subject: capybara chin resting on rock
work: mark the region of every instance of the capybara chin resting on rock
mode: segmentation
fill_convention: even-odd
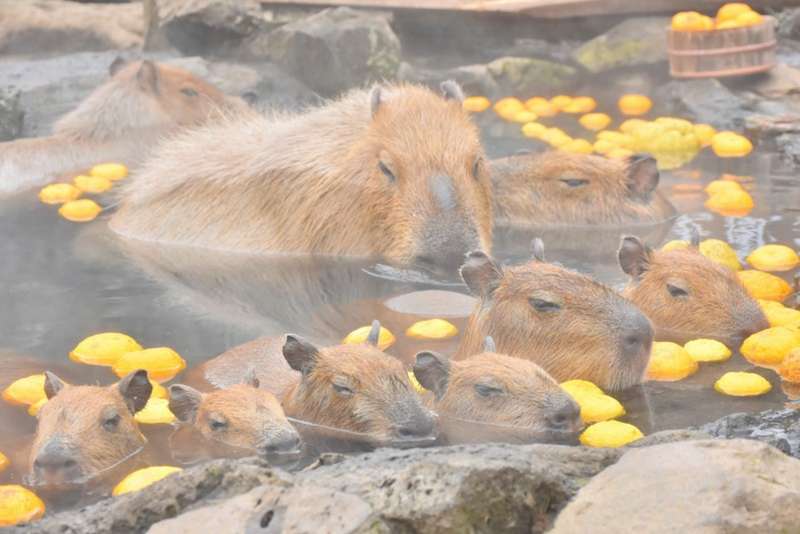
[[[656,338],[660,340],[671,340],[683,343],[696,338],[712,338],[717,339],[736,349],[748,335],[770,327],[759,305],[747,292],[733,271],[707,258],[693,245],[688,248],[668,251],[653,250],[636,237],[628,236],[623,238],[618,252],[620,267],[632,278],[622,293],[648,315],[656,330]]]
[[[495,225],[517,227],[540,226],[649,224],[661,222],[675,215],[675,210],[671,203],[656,190],[660,177],[655,159],[646,155],[636,155],[626,159],[610,159],[601,156],[552,151],[543,153],[520,154],[491,161],[491,173],[494,191]]]
[[[635,305],[608,287],[586,276],[544,261],[542,243],[536,239],[533,260],[526,264],[512,267],[502,267],[480,251],[471,253],[460,271],[468,287],[479,298],[455,357],[462,360],[478,352],[486,336],[493,336],[499,353],[532,360],[560,382],[570,379],[585,379],[595,383],[604,389],[619,390],[641,382],[649,360],[653,331],[649,320]]]
[[[444,82],[441,96],[423,87],[399,85],[352,92],[339,100],[297,116],[270,119],[254,113],[188,132],[164,144],[147,165],[126,184],[119,209],[110,223],[113,230],[127,237],[242,251],[324,254],[383,258],[401,264],[457,265],[469,249],[491,249],[491,185],[477,130],[461,106],[462,92],[454,82]]]

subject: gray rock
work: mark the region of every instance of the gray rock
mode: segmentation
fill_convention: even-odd
[[[595,534],[629,532],[667,533],[682,532],[727,533],[770,532],[795,532],[800,524],[800,461],[788,457],[766,444],[745,440],[724,441],[711,440],[668,444],[630,451],[618,462],[601,473],[585,486],[559,516],[552,534],[587,532]]]
[[[35,0],[31,1],[10,1],[0,2],[0,54],[67,53],[81,51],[120,49],[129,49],[141,46],[143,37],[142,6],[138,3],[89,5],[59,0]]]
[[[662,62],[667,60],[666,40],[665,28],[669,25],[669,19],[664,17],[642,17],[628,19],[614,27],[607,32],[585,43],[573,53],[573,57],[576,62],[591,72],[598,73],[622,67],[638,66]]]
[[[498,97],[501,92],[499,84],[497,83],[486,65],[467,65],[449,69],[437,70],[413,67],[407,63],[403,63],[397,73],[397,78],[402,81],[424,84],[433,87],[438,87],[440,83],[446,80],[454,80],[459,83],[466,95],[484,95],[490,98]]]
[[[765,411],[757,414],[740,413],[727,416],[716,421],[702,426],[700,430],[718,438],[744,438],[762,441],[773,446],[789,455],[800,458],[800,409],[785,409]],[[800,142],[796,142],[797,136],[792,136],[795,140],[797,155],[800,156]]]
[[[15,89],[0,87],[0,142],[14,139],[20,135],[22,131],[24,114],[20,105],[20,91]]]
[[[537,58],[562,63],[574,63],[573,54],[583,44],[579,41],[561,40],[555,42],[547,41],[543,39],[527,38],[520,38],[515,40],[512,46],[499,50],[494,50],[491,57],[486,58],[489,59],[504,56]]]
[[[342,7],[334,9],[328,9],[296,22],[287,24],[266,35],[259,35],[245,46],[248,53],[256,57],[268,57],[288,72],[314,90],[325,96],[331,96],[350,88],[385,79],[394,79],[400,63],[400,43],[385,17]]]
[[[744,119],[750,112],[748,111],[749,101],[731,91],[716,79],[703,79],[701,80],[681,81],[673,80],[657,90],[654,100],[658,103],[666,113],[673,114],[698,122],[711,124],[718,129],[740,129],[743,125]]]
[[[796,39],[800,38],[800,8],[796,8],[792,9],[786,9],[780,12],[777,16],[777,33],[779,37],[786,39]]]
[[[488,64],[488,69],[502,90],[509,94],[534,94],[551,92],[567,88],[577,80],[578,72],[576,68],[559,63],[541,59],[520,57],[503,57],[495,60]]]
[[[712,438],[709,433],[693,429],[678,429],[676,430],[665,430],[648,435],[628,445],[629,448],[638,448],[647,447],[669,443],[688,441],[706,440]]]

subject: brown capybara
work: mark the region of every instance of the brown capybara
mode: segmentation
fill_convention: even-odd
[[[254,113],[189,131],[163,144],[151,160],[125,185],[119,209],[111,221],[111,229],[126,237],[240,251],[302,253],[382,258],[400,264],[417,263],[424,266],[456,265],[469,249],[491,249],[491,184],[477,130],[460,104],[463,96],[455,82],[444,82],[442,96],[419,86],[399,85],[352,92],[339,100],[299,115],[270,119]]]
[[[659,223],[675,215],[675,210],[671,203],[656,190],[660,177],[655,159],[646,155],[635,155],[628,159],[613,159],[592,155],[552,151],[541,153],[520,154],[491,161],[491,173],[494,191],[495,226],[528,227],[583,225],[625,225],[639,223]]]
[[[75,109],[56,122],[51,136],[32,139],[21,139],[0,144],[0,193],[11,193],[49,182],[66,174],[82,171],[101,161],[118,161],[133,167],[144,159],[161,138],[183,127],[199,125],[211,117],[220,116],[227,111],[240,110],[247,106],[241,99],[226,96],[213,86],[182,69],[146,60],[127,63],[119,59],[110,66],[111,78],[95,90]]]
[[[435,427],[432,413],[422,405],[421,400],[412,388],[407,373],[400,361],[374,347],[381,324],[374,321],[369,343],[355,345],[349,344],[320,348],[297,336],[289,334],[280,338],[261,338],[232,349],[203,364],[200,369],[204,380],[215,387],[223,387],[240,382],[249,373],[254,372],[261,385],[280,399],[286,415],[292,419],[352,434],[353,441],[375,444],[424,442],[435,438]]]
[[[578,433],[583,426],[578,405],[542,368],[528,360],[487,351],[459,361],[450,361],[443,355],[428,351],[417,353],[413,371],[420,384],[434,394],[433,409],[437,413],[443,438],[449,443],[461,443],[481,441],[541,442],[576,442]]]
[[[685,249],[665,251],[651,249],[636,237],[627,236],[622,239],[618,255],[621,269],[631,277],[623,293],[649,317],[655,327],[657,339],[684,342],[697,338],[714,338],[736,349],[748,335],[770,327],[759,305],[747,292],[733,271],[707,258],[694,246]]]
[[[473,294],[479,298],[455,357],[461,360],[479,352],[485,336],[492,336],[497,345],[497,352],[534,361],[559,382],[571,379],[586,379],[607,390],[620,390],[641,382],[648,363],[654,330],[646,316],[632,303],[610,288],[584,275],[544,261],[542,243],[536,239],[533,260],[526,264],[503,268],[482,252],[471,252],[461,270],[461,275]]]
[[[252,377],[245,383],[205,393],[183,384],[174,384],[169,387],[170,396],[169,405],[171,411],[181,423],[196,429],[203,439],[203,445],[213,457],[230,457],[251,455],[255,452],[262,456],[296,452],[300,444],[300,438],[293,426],[289,423],[277,398],[266,390],[260,389],[258,378]]]
[[[48,400],[39,410],[36,434],[31,448],[29,460],[30,476],[33,484],[53,488],[64,487],[87,482],[118,466],[122,462],[140,452],[146,444],[146,439],[141,433],[133,415],[144,407],[151,394],[152,386],[145,370],[137,370],[127,375],[117,383],[108,387],[68,385],[51,372],[45,372],[45,390]]]

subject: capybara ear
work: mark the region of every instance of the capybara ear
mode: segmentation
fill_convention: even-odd
[[[128,62],[121,56],[117,56],[112,62],[109,67],[109,72],[110,76],[116,75]]]
[[[152,386],[148,378],[147,370],[140,369],[130,373],[121,379],[116,386],[126,403],[131,413],[136,413],[144,408],[152,392]]]
[[[628,188],[632,196],[642,199],[648,199],[650,195],[656,188],[659,182],[659,171],[657,167],[657,161],[651,156],[647,154],[636,154],[629,159],[628,171]]]
[[[621,267],[624,272],[633,278],[637,279],[648,270],[652,251],[649,247],[642,242],[638,237],[632,236],[623,236],[618,253],[618,260]]]
[[[302,373],[305,376],[312,370],[316,362],[319,352],[314,345],[298,336],[291,334],[287,334],[283,349],[283,354],[287,362],[291,368]]]
[[[537,237],[533,239],[531,244],[532,258],[534,261],[541,262],[546,262],[544,251],[544,244],[542,239]]]
[[[446,392],[449,378],[450,366],[448,358],[438,353],[429,351],[424,351],[417,354],[415,358],[415,363],[413,367],[413,372],[418,382],[426,389],[433,392],[437,399],[441,399]]]
[[[195,422],[199,407],[202,402],[202,393],[189,386],[181,384],[174,384],[169,387],[170,398],[169,401],[169,408],[179,421],[190,424]]]
[[[47,399],[51,399],[61,391],[66,385],[58,376],[53,373],[49,371],[45,371],[45,375],[44,390]]]
[[[137,79],[142,88],[154,93],[158,93],[159,89],[159,79],[158,68],[151,60],[143,60],[137,74]]]
[[[372,118],[376,115],[381,105],[382,101],[382,89],[380,85],[375,85],[371,91],[370,96],[370,106]]]
[[[260,382],[254,369],[251,368],[245,376],[242,382],[246,385],[249,385],[257,389],[260,387]]]
[[[464,101],[464,94],[459,84],[453,80],[446,80],[440,84],[440,87],[445,100],[452,100],[461,103]]]
[[[367,337],[367,343],[373,346],[378,347],[380,335],[381,325],[378,319],[373,320],[369,333]]]
[[[461,276],[473,295],[481,297],[489,297],[497,287],[502,276],[502,270],[497,264],[482,251],[474,251],[467,254],[466,260],[460,269]]]
[[[486,336],[484,340],[483,351],[486,352],[494,353],[497,351],[495,342],[492,336]]]

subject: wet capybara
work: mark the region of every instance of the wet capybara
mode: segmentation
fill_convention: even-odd
[[[424,406],[409,382],[408,375],[400,361],[382,352],[375,346],[380,324],[374,321],[369,343],[356,345],[348,344],[319,348],[298,336],[288,334],[280,338],[264,337],[236,347],[199,366],[203,381],[215,387],[225,387],[239,382],[249,373],[255,373],[262,386],[280,399],[286,416],[310,424],[350,433],[352,440],[374,444],[397,443],[432,440],[435,435],[433,414]]]
[[[635,305],[610,288],[584,275],[544,261],[542,244],[538,242],[534,249],[534,259],[525,265],[502,267],[482,252],[471,252],[461,270],[462,277],[473,294],[479,299],[456,354],[456,359],[463,359],[479,352],[485,336],[493,336],[499,353],[532,360],[560,382],[570,379],[583,379],[591,381],[606,390],[620,390],[641,382],[649,360],[653,331],[650,321]]]
[[[463,96],[455,82],[444,82],[441,95],[413,85],[377,86],[370,91],[353,91],[341,99],[299,115],[269,119],[256,112],[187,132],[163,144],[142,170],[129,180],[110,228],[127,237],[239,251],[305,253],[382,258],[400,264],[416,263],[425,266],[456,265],[469,249],[491,249],[491,184],[477,130],[460,104]]]
[[[95,90],[75,109],[58,120],[54,125],[52,135],[41,138],[17,140],[0,144],[0,193],[11,193],[49,182],[65,174],[82,171],[100,161],[119,161],[133,167],[142,161],[163,136],[173,133],[179,128],[199,125],[211,117],[219,116],[228,111],[246,108],[246,104],[240,99],[226,96],[216,88],[182,69],[146,60],[127,63],[118,58],[110,67],[111,78]]]
[[[141,433],[133,415],[144,408],[153,388],[145,370],[137,370],[127,375],[117,383],[106,387],[67,384],[50,372],[45,373],[45,390],[48,400],[39,410],[36,434],[31,448],[29,460],[31,484],[54,488],[65,487],[93,480],[140,452],[146,444],[146,439]]]
[[[491,161],[491,173],[494,191],[495,226],[528,227],[582,225],[626,225],[636,223],[659,223],[675,215],[675,208],[657,189],[659,174],[655,159],[646,155],[636,155],[626,159],[613,159],[592,155],[550,151],[551,152],[520,154]]]
[[[289,423],[277,398],[266,390],[259,388],[259,380],[253,376],[245,383],[204,393],[182,383],[169,386],[170,397],[169,408],[180,422],[195,429],[203,438],[203,445],[213,457],[229,457],[250,455],[255,452],[262,456],[271,454],[296,452],[300,444],[300,438],[293,426]]]
[[[439,425],[444,439],[449,443],[461,443],[481,441],[541,442],[574,442],[583,426],[578,405],[542,368],[528,360],[487,351],[459,361],[449,361],[447,357],[435,352],[424,351],[417,354],[413,371],[421,385],[432,392],[434,397],[432,405],[439,418]]]
[[[736,349],[748,335],[770,327],[759,305],[747,292],[733,271],[707,258],[694,246],[685,249],[665,251],[651,249],[636,237],[627,236],[622,239],[618,254],[620,267],[631,278],[623,291],[623,295],[630,299],[649,317],[655,327],[657,339],[684,342],[697,338],[714,338]]]

